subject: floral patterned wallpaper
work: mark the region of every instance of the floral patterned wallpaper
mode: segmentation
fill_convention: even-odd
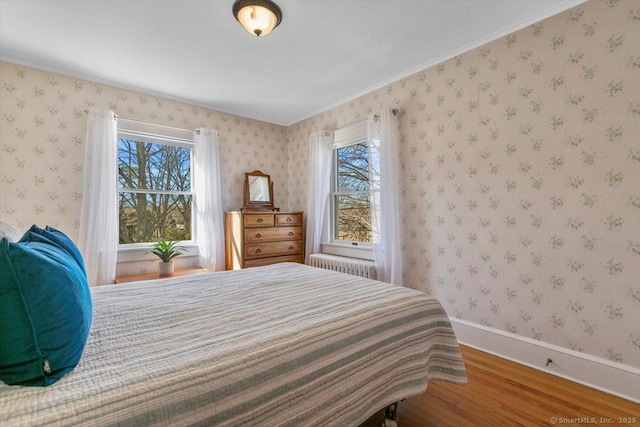
[[[640,368],[640,139],[640,1],[591,1],[360,97],[290,127],[288,194],[292,209],[303,209],[306,203],[307,147],[310,131],[336,128],[362,120],[385,104],[400,110],[402,186],[401,204],[404,284],[438,297],[451,316]]]
[[[241,207],[243,173],[257,168],[273,175],[276,202],[282,209],[305,210],[307,187],[307,147],[310,131],[336,128],[362,120],[385,105],[399,109],[402,178],[401,207],[405,284],[437,297],[452,316],[640,368],[640,200],[640,2],[633,0],[594,0],[328,110],[288,128],[0,61],[0,219],[25,229],[32,224],[51,224],[76,238],[82,194],[84,110],[91,106],[110,109],[125,117],[185,128],[208,127],[220,132],[224,210]]]
[[[244,173],[258,169],[273,176],[275,204],[287,209],[287,135],[284,127],[177,102],[0,61],[0,220],[25,230],[32,224],[51,225],[64,231],[73,239],[77,239],[81,204],[86,118],[85,109],[95,107],[113,110],[118,116],[189,129],[204,127],[218,130],[221,153],[222,202],[225,210],[238,210],[243,204]],[[146,262],[118,266],[117,274],[133,274],[155,270],[156,263]]]

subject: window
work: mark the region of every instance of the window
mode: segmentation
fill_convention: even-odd
[[[141,131],[141,127],[150,127],[146,124],[142,125],[129,120],[119,119],[118,126],[118,181],[119,203],[119,244],[127,244],[152,242],[160,239],[173,240],[192,240],[192,194],[191,190],[192,176],[192,141],[185,136],[163,135]],[[167,129],[158,126],[166,133]]]
[[[377,242],[377,223],[378,217],[376,208],[380,190],[378,178],[379,168],[379,158],[376,147],[367,138],[365,129],[352,129],[341,132],[336,131],[336,141],[334,150],[332,196],[332,243],[346,243],[355,246],[361,244],[369,244]]]

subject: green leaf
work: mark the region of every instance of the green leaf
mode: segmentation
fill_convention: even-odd
[[[177,246],[178,241],[167,241],[162,239],[154,244],[153,248],[149,252],[154,254],[160,258],[164,262],[168,262],[177,256],[181,254],[184,249],[183,247]]]

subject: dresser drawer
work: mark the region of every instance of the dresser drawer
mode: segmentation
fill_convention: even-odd
[[[257,243],[249,244],[245,245],[245,258],[259,258],[283,255],[287,255],[302,254],[302,241],[284,241],[282,242],[274,242],[261,244]]]
[[[290,240],[298,240],[302,239],[302,231],[300,227],[272,227],[270,228],[245,228],[244,232],[245,242],[248,243],[268,242]]]
[[[301,263],[303,262],[302,255],[292,255],[290,256],[282,256],[266,258],[261,258],[246,260],[245,267],[255,267],[269,265],[284,262],[292,262]]]
[[[274,226],[274,214],[266,213],[262,214],[244,214],[243,217],[244,227],[257,227]]]
[[[305,232],[302,226],[304,222],[304,212],[298,211],[289,212],[274,210],[246,210],[242,211],[225,212],[225,266],[227,270],[261,266],[284,262],[304,263],[305,244],[304,239]]]
[[[297,226],[302,224],[302,215],[297,213],[292,214],[275,214],[275,222],[277,226]]]

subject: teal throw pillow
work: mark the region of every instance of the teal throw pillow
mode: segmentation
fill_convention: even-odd
[[[17,243],[11,243],[4,239],[0,240],[0,338],[0,379],[9,385],[47,386],[54,383],[75,367],[80,359],[89,333],[92,317],[91,297],[85,273],[74,257],[59,245],[46,238],[30,235]]]
[[[83,259],[80,251],[73,241],[61,231],[47,225],[44,229],[39,228],[36,224],[31,227],[20,240],[21,241],[33,240],[34,237],[32,233],[34,233],[47,239],[54,244],[58,245],[70,254],[78,264],[86,277],[86,271]]]

